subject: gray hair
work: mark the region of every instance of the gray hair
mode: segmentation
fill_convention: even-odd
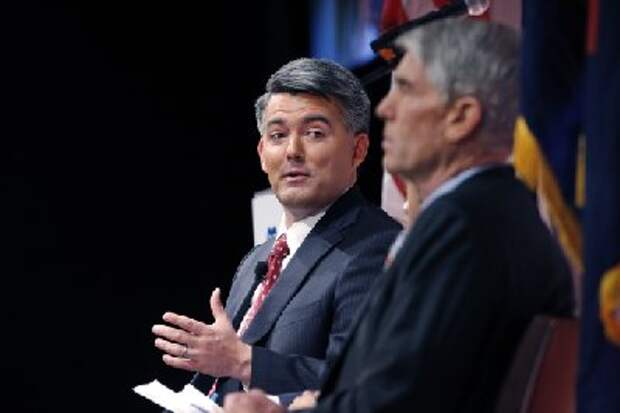
[[[344,123],[348,131],[355,133],[367,133],[369,129],[370,115],[370,101],[360,81],[346,68],[330,60],[320,59],[301,58],[287,63],[271,76],[266,85],[266,93],[259,97],[255,104],[256,119],[259,132],[263,134],[264,118],[264,112],[272,94],[283,93],[295,94],[300,93],[306,93],[319,96],[335,102],[342,111]]]
[[[480,130],[481,136],[503,146],[512,144],[512,133],[518,112],[519,58],[519,36],[513,29],[497,23],[474,21],[470,19],[452,18],[431,23],[412,30],[400,36],[396,41],[397,46],[412,54],[421,61],[430,80],[449,103],[462,96],[474,96],[480,101],[483,111],[483,118]]]

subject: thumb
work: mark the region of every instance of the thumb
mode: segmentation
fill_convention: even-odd
[[[223,319],[227,320],[228,318],[223,306],[221,302],[220,293],[220,289],[216,287],[213,291],[210,298],[210,305],[212,314],[216,322],[217,322]]]

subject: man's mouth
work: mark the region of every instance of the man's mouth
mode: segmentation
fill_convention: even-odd
[[[305,181],[306,179],[310,177],[310,175],[307,171],[299,170],[292,170],[285,172],[282,176],[282,178],[287,182],[292,183]]]
[[[383,130],[382,136],[382,140],[381,142],[382,146],[387,145],[389,145],[391,141],[391,137],[385,127]]]
[[[391,142],[389,138],[385,137],[384,138],[381,143],[382,148],[384,151],[390,147],[391,146]]]

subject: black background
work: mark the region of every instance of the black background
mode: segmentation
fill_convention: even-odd
[[[255,150],[257,138],[252,102],[262,92],[267,76],[292,58],[308,55],[309,1],[210,2],[84,1],[24,1],[3,7],[0,23],[2,30],[2,97],[0,233],[2,238],[0,273],[2,312],[2,402],[13,406],[13,411],[158,411],[155,406],[132,393],[130,388],[155,378],[178,390],[191,374],[164,366],[149,329],[167,309],[209,321],[208,296],[215,285],[227,289],[238,262],[252,245],[250,198],[268,184],[259,166]],[[380,187],[380,126],[374,123],[370,155],[359,178],[362,192],[378,203]],[[385,91],[386,82],[381,81],[369,91],[374,102]]]

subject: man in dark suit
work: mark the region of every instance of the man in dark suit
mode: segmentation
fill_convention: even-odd
[[[401,35],[395,44],[403,56],[393,74],[391,90],[377,108],[377,114],[385,120],[383,148],[386,169],[400,174],[415,187],[422,202],[417,219],[387,272],[378,279],[341,355],[323,385],[316,412],[492,412],[498,392],[524,330],[537,313],[571,316],[573,308],[571,277],[563,255],[539,216],[533,195],[515,178],[513,170],[506,162],[512,148],[512,133],[517,111],[518,65],[518,36],[509,28],[496,24],[464,20],[447,20],[430,24]],[[224,404],[227,412],[277,411],[282,410],[255,393],[230,395]]]
[[[284,211],[275,242],[270,241],[255,248],[243,259],[235,275],[225,311],[216,288],[210,301],[215,322],[208,324],[172,313],[165,313],[164,320],[173,326],[155,325],[152,330],[158,337],[154,344],[164,352],[163,361],[170,366],[198,372],[193,381],[194,386],[206,393],[224,394],[244,388],[258,387],[272,394],[289,393],[320,386],[321,373],[340,351],[348,334],[353,318],[375,278],[380,273],[387,251],[399,228],[398,224],[379,209],[365,201],[355,186],[358,168],[367,154],[370,103],[359,81],[346,69],[332,62],[315,59],[299,59],[284,66],[269,79],[265,94],[256,102],[256,116],[261,137],[257,147],[261,164]]]

